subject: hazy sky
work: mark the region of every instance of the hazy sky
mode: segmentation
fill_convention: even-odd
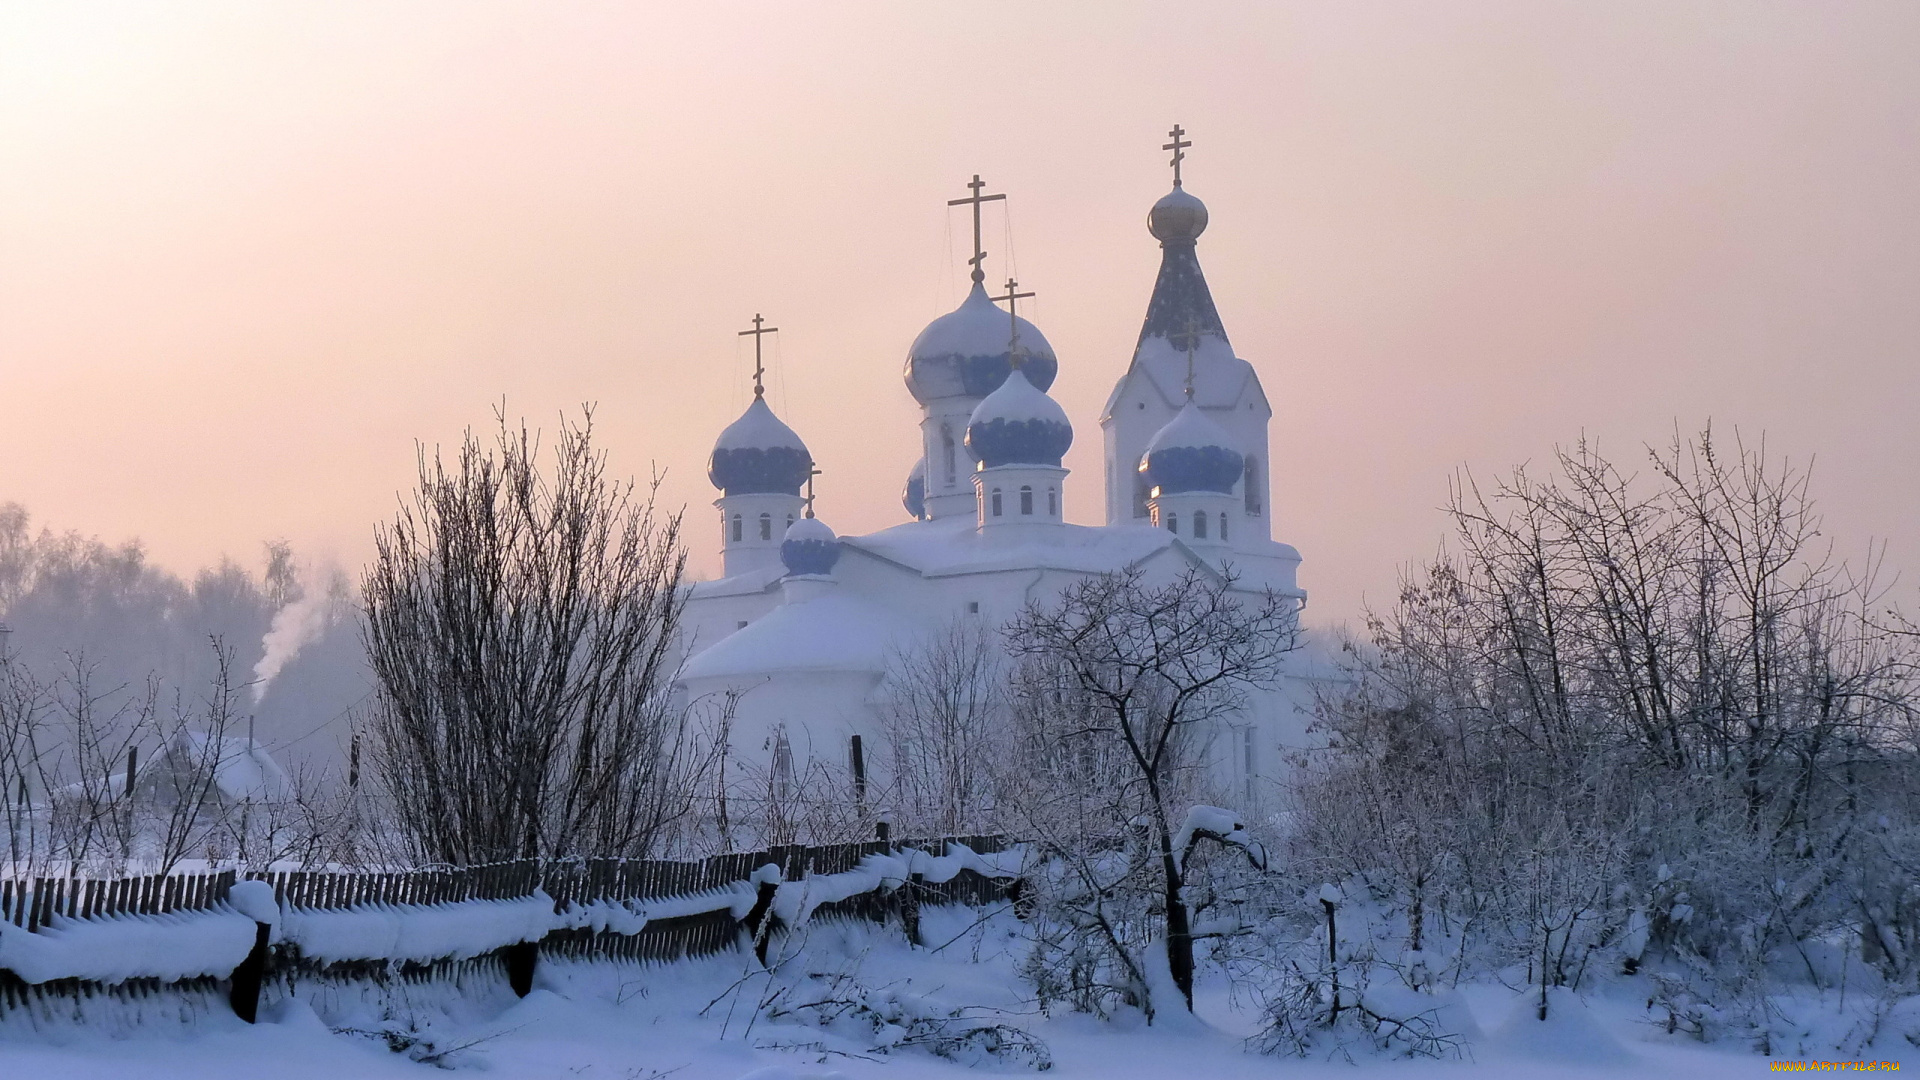
[[[540,422],[592,400],[616,470],[665,469],[670,500],[689,504],[697,568],[717,567],[704,463],[714,435],[747,404],[749,355],[734,333],[758,310],[780,327],[769,396],[822,465],[820,514],[843,533],[901,521],[897,491],[919,445],[900,364],[915,333],[962,295],[967,223],[944,205],[975,171],[1011,200],[989,214],[992,280],[1004,280],[1008,246],[1062,366],[1054,391],[1076,423],[1069,517],[1100,518],[1098,408],[1127,363],[1158,261],[1143,215],[1170,182],[1160,145],[1175,120],[1192,133],[1188,183],[1213,212],[1200,254],[1236,350],[1255,364],[1274,404],[1276,534],[1300,547],[1316,614],[1341,619],[1390,596],[1397,566],[1434,549],[1448,475],[1460,465],[1497,472],[1588,432],[1625,459],[1680,426],[1736,426],[1815,466],[1829,531],[1848,553],[1886,537],[1894,566],[1920,582],[1920,62],[1920,3],[1628,3],[904,4],[265,3],[97,5],[0,4],[0,498],[26,502],[43,523],[147,542],[157,561],[187,569],[229,553],[253,563],[268,536],[357,565],[414,469],[414,441],[448,443],[500,402]]]

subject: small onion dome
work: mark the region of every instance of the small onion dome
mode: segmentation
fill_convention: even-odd
[[[965,444],[973,458],[988,468],[1013,464],[1058,466],[1073,438],[1072,428],[1061,406],[1029,381],[1024,367],[1014,370],[1001,385],[975,407],[966,429]]]
[[[777,418],[762,398],[756,398],[740,418],[723,430],[715,445],[709,464],[709,480],[726,495],[773,493],[797,495],[811,472],[812,459],[806,447],[794,431]]]
[[[832,530],[817,518],[803,517],[787,528],[780,549],[781,559],[790,575],[829,575],[840,555],[840,543]]]
[[[1192,492],[1230,493],[1242,475],[1244,456],[1230,446],[1230,439],[1222,428],[1203,413],[1198,405],[1189,400],[1176,416],[1154,436],[1142,458],[1139,468],[1161,494],[1180,494]]]
[[[903,490],[902,505],[911,516],[917,520],[925,517],[925,459],[916,462],[907,479]]]
[[[1000,386],[1011,369],[1008,344],[1013,330],[1007,314],[989,299],[983,285],[977,281],[960,307],[930,323],[912,343],[905,369],[905,381],[911,393],[920,404],[956,397],[983,398]],[[1030,382],[1043,391],[1051,385],[1057,372],[1057,360],[1046,338],[1025,318],[1017,318],[1018,338]]]
[[[1156,202],[1149,211],[1148,221],[1150,233],[1161,242],[1195,241],[1208,225],[1208,212],[1203,202],[1180,187],[1175,187],[1170,193]]]

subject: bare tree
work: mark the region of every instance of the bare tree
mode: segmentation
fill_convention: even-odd
[[[1131,846],[1130,873],[1116,877],[1098,867],[1113,860],[1078,860],[1082,889],[1105,893],[1150,870],[1168,971],[1184,1008],[1191,1010],[1194,966],[1193,933],[1184,876],[1198,737],[1205,724],[1240,713],[1250,689],[1269,686],[1278,678],[1283,657],[1298,646],[1297,601],[1278,594],[1237,592],[1233,578],[1192,567],[1164,585],[1150,585],[1138,570],[1090,578],[1070,585],[1053,604],[1031,604],[1007,629],[1011,654],[1039,664],[1040,677],[1024,680],[1021,687],[1044,700],[1028,705],[1070,716],[1074,727],[1060,733],[1062,749],[1099,760],[1103,770],[1080,778],[1106,794],[1093,800],[1108,829]],[[1101,929],[1117,948],[1121,936]]]
[[[1490,969],[1525,961],[1541,988],[1577,984],[1595,954],[1630,969],[1665,956],[1687,971],[1714,970],[1723,987],[1751,984],[1778,950],[1857,927],[1867,955],[1893,980],[1911,979],[1920,906],[1892,899],[1915,882],[1889,857],[1920,824],[1915,745],[1915,654],[1872,571],[1836,561],[1821,534],[1805,474],[1735,440],[1730,448],[1710,433],[1648,450],[1649,476],[1631,475],[1584,442],[1558,455],[1553,477],[1520,471],[1488,488],[1465,476],[1453,493],[1453,547],[1406,581],[1393,609],[1370,620],[1371,641],[1352,649],[1351,680],[1321,704],[1328,745],[1309,765],[1300,808],[1302,845],[1331,869],[1391,882],[1406,906],[1416,949],[1424,906],[1437,899],[1483,927],[1481,963]]]
[[[1000,635],[976,619],[953,622],[937,634],[893,655],[884,686],[887,697],[881,720],[891,767],[892,800],[897,825],[908,835],[951,836],[985,824],[992,800],[991,761],[1006,705],[1007,658]]]
[[[578,423],[563,421],[547,473],[537,437],[504,421],[491,447],[469,434],[452,466],[422,451],[416,496],[377,536],[377,559],[364,576],[365,643],[379,686],[376,762],[402,829],[418,857],[460,863],[546,855],[638,855],[647,852],[664,826],[686,812],[695,785],[687,772],[704,767],[709,755],[669,692],[684,599],[679,517],[656,514],[652,494],[607,478],[605,454],[592,446],[592,413]]]

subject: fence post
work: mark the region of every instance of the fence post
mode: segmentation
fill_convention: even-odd
[[[250,1025],[256,1022],[259,1001],[267,962],[271,927],[268,923],[256,922],[256,940],[250,953],[232,973],[230,981],[230,1003],[236,1015]]]
[[[504,958],[510,986],[517,997],[525,998],[531,991],[539,954],[539,941],[523,941],[505,947]]]

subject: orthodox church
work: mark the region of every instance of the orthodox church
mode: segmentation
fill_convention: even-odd
[[[1297,550],[1272,538],[1270,404],[1254,367],[1234,353],[1198,262],[1197,243],[1208,224],[1208,209],[1182,185],[1182,129],[1173,131],[1174,188],[1150,207],[1146,225],[1161,247],[1160,267],[1136,347],[1098,419],[1104,449],[1103,526],[1066,522],[1068,499],[1091,499],[1092,479],[1072,486],[1061,460],[1077,434],[1063,408],[1048,395],[1059,361],[1041,330],[1012,310],[1023,296],[1011,280],[1005,296],[989,297],[982,268],[980,205],[989,200],[977,176],[970,186],[975,238],[971,291],[956,309],[931,322],[907,348],[904,384],[921,408],[921,457],[910,464],[900,524],[865,536],[837,536],[802,497],[814,465],[803,439],[770,410],[757,375],[753,401],[718,437],[709,463],[722,537],[723,577],[694,585],[685,614],[691,642],[677,685],[689,698],[732,697],[734,753],[783,770],[816,755],[844,765],[854,734],[874,753],[883,742],[889,671],[898,656],[966,619],[998,628],[1032,601],[1044,602],[1076,579],[1136,567],[1150,580],[1168,580],[1192,566],[1216,574],[1231,566],[1236,589],[1306,598],[1296,582]],[[1293,676],[1204,738],[1217,783],[1252,802],[1261,779],[1277,774],[1280,748],[1303,741],[1306,693]]]

